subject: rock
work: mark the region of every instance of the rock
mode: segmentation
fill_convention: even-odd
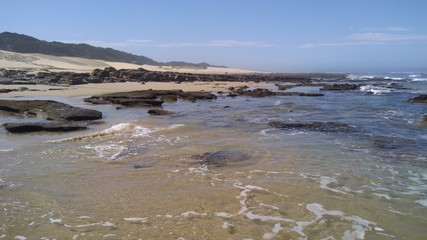
[[[241,96],[241,95],[246,96],[257,97],[280,96],[308,96],[313,97],[324,96],[324,94],[318,93],[313,93],[293,92],[274,92],[267,89],[258,88],[253,90],[247,90],[247,87],[243,87],[241,88],[235,89],[230,92],[228,96],[230,97]]]
[[[17,89],[0,89],[0,93],[7,93],[15,91],[20,91]]]
[[[318,122],[302,123],[296,122],[298,123],[293,123],[280,121],[276,121],[274,122],[270,122],[269,125],[276,128],[283,129],[299,129],[312,131],[331,132],[345,132],[354,131],[355,127],[344,123],[330,122]]]
[[[419,95],[419,96],[412,98],[411,98],[407,101],[414,103],[427,103],[427,95]]]
[[[187,100],[191,101],[195,101],[198,99],[208,100],[217,98],[217,96],[213,94],[208,92],[198,91],[192,91],[188,92],[181,92],[177,95],[180,97]]]
[[[57,132],[66,132],[71,131],[82,130],[86,129],[86,125],[77,124],[73,124],[62,122],[26,122],[22,123],[7,123],[3,124],[3,127],[8,131],[12,133],[21,133],[38,132],[42,131]]]
[[[148,109],[148,114],[155,115],[169,115],[173,114],[173,112],[160,109],[150,109],[149,111]]]
[[[334,84],[325,86],[322,88],[319,89],[321,90],[338,91],[359,90],[360,86],[356,84],[350,84],[346,83],[344,84]]]
[[[115,99],[111,100],[111,103],[131,107],[158,107],[162,105],[163,103],[164,102],[159,100],[143,99]]]
[[[48,120],[64,121],[81,121],[101,119],[102,117],[102,113],[98,111],[76,107],[67,104],[49,100],[0,100],[0,110],[23,116],[30,114],[41,117]]]
[[[249,96],[254,97],[261,97],[274,96],[277,95],[273,92],[267,89],[258,88],[253,90],[246,90],[245,86],[241,88],[239,88],[233,91],[232,93],[239,95]]]
[[[211,153],[206,153],[199,157],[201,158],[200,164],[213,165],[218,167],[227,165],[227,164],[239,162],[249,159],[249,155],[245,153],[238,150],[231,149],[229,150],[223,150]]]
[[[421,124],[423,125],[427,125],[427,115],[424,115],[421,120]]]
[[[160,97],[160,101],[161,100],[165,102],[176,102],[178,98],[178,96],[176,95],[163,95]]]
[[[47,120],[57,120],[76,121],[84,121],[101,119],[102,117],[102,113],[98,111],[94,110],[80,108],[76,107],[71,107],[73,108],[62,108],[49,110],[45,113],[47,113]]]
[[[311,93],[295,92],[276,92],[275,94],[278,96],[302,96],[315,97],[324,96],[324,94],[320,93]]]

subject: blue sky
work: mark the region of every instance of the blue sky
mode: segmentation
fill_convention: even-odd
[[[0,32],[7,31],[30,35],[43,40],[80,43],[82,42],[101,47],[110,47],[139,55],[143,55],[158,61],[168,61],[207,62],[211,64],[275,72],[427,72],[427,0],[421,0],[269,0],[217,0],[213,1],[201,0],[108,0],[2,0],[0,11]]]

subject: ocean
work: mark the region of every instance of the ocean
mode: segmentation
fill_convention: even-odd
[[[70,98],[52,97],[48,98],[78,106],[100,110],[104,115],[103,123],[91,126],[88,130],[70,133],[10,134],[0,128],[0,239],[305,239],[427,239],[427,126],[419,123],[427,112],[427,104],[411,103],[407,99],[427,93],[427,75],[412,73],[387,73],[382,74],[352,74],[339,82],[358,83],[365,85],[358,91],[320,91],[318,87],[303,87],[288,90],[326,94],[322,97],[280,96],[257,98],[241,96],[232,98],[219,94],[217,100],[180,101],[163,105],[164,109],[176,113],[169,116],[149,116],[146,108],[117,108],[111,105],[90,105],[83,102],[82,97]],[[268,124],[273,121],[300,122],[332,122],[345,123],[355,128],[351,131],[313,131],[301,129],[277,129]],[[199,157],[219,151],[244,153],[245,159],[218,166],[203,164]],[[11,117],[0,116],[0,124],[11,121]],[[271,90],[277,90],[272,83]],[[41,97],[26,99],[47,99]]]

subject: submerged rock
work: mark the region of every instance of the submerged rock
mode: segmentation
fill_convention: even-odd
[[[174,112],[169,111],[160,109],[150,109],[149,111],[148,109],[148,114],[155,115],[172,115]]]
[[[66,132],[71,131],[82,130],[86,129],[86,126],[81,124],[74,124],[63,122],[25,122],[23,123],[7,123],[3,124],[3,127],[8,131],[12,133],[25,133],[45,131],[54,132]]]
[[[217,167],[228,165],[227,164],[239,162],[249,159],[249,155],[245,153],[238,150],[231,149],[229,150],[223,150],[211,153],[206,153],[199,157],[201,161],[199,162],[202,164],[218,166]]]
[[[339,91],[357,90],[361,87],[360,86],[356,84],[351,84],[345,83],[347,84],[334,84],[325,86],[319,90]]]
[[[235,88],[229,89],[231,91],[229,95],[227,95],[231,97],[240,96],[247,96],[259,98],[261,97],[278,96],[302,96],[315,97],[324,96],[324,94],[320,93],[313,93],[293,92],[274,92],[267,89],[259,88],[251,90],[248,90],[247,87],[240,87],[242,88],[234,89]]]
[[[269,125],[276,128],[283,129],[299,129],[312,131],[333,132],[343,132],[354,131],[356,128],[353,126],[344,123],[332,122],[319,122],[301,123],[278,121],[274,121],[276,122],[270,122]]]
[[[407,101],[414,103],[427,103],[427,95],[419,95],[419,96],[412,98],[411,98]]]

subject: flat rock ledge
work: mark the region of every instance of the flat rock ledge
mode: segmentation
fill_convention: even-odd
[[[294,92],[275,92],[268,89],[259,88],[253,89],[248,89],[248,87],[244,87],[236,88],[233,87],[229,88],[230,92],[228,96],[232,97],[239,96],[248,96],[258,98],[262,97],[279,96],[294,96],[313,97],[317,97],[324,96],[324,94],[320,93],[314,93]]]
[[[55,122],[25,122],[23,123],[7,123],[3,124],[3,127],[8,131],[12,133],[26,133],[46,131],[51,132],[66,132],[70,131],[83,130],[87,128],[87,126],[82,124],[69,123]]]
[[[170,102],[174,102],[179,98],[191,101],[202,100],[216,99],[218,97],[216,95],[208,92],[199,91],[195,91],[185,92],[181,90],[140,90],[138,91],[122,92],[105,94],[92,96],[83,100],[88,103],[97,104],[113,104],[125,106],[130,107],[160,107],[165,101]]]
[[[102,118],[102,112],[95,110],[87,109],[76,107],[60,102],[48,100],[0,100],[0,114],[6,114],[21,118],[41,118],[48,121],[43,121],[37,122],[33,121],[27,122],[6,123],[2,125],[8,132],[33,132],[42,131],[59,132],[81,130],[86,129],[87,125],[93,120],[97,120]]]
[[[281,129],[296,129],[312,131],[329,132],[346,132],[355,131],[356,127],[344,123],[332,122],[311,122],[307,123],[293,122],[276,121],[268,123],[270,126]]]
[[[99,111],[81,108],[72,106],[64,103],[48,100],[0,100],[0,111],[18,116],[19,117],[39,117],[43,118],[47,120],[64,121],[84,121],[101,119],[103,114]]]

